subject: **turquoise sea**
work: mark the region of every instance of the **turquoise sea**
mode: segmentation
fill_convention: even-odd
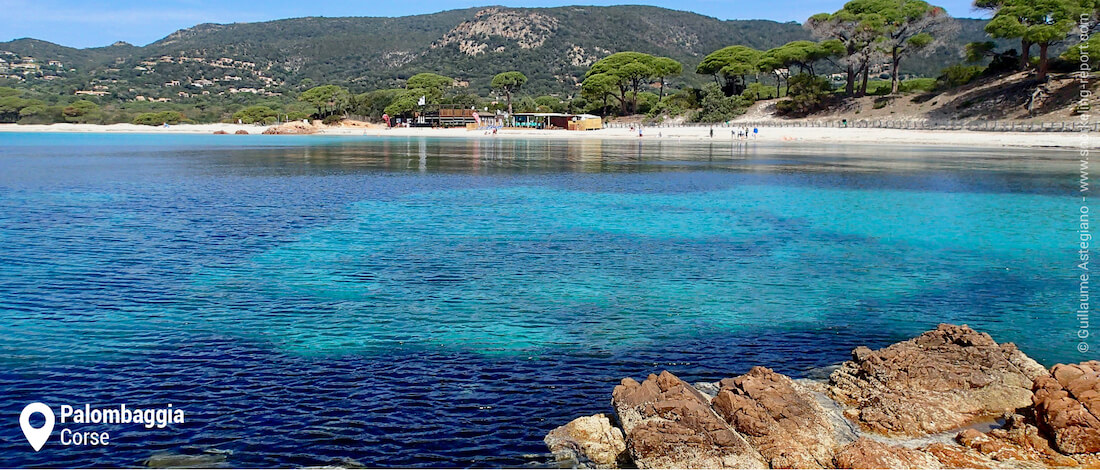
[[[233,467],[331,465],[479,467],[546,464],[542,435],[578,415],[609,411],[608,392],[619,379],[667,369],[689,380],[717,380],[762,364],[798,378],[844,360],[856,345],[882,346],[947,322],[969,324],[1049,365],[1096,358],[1076,351],[1077,162],[1075,151],[741,143],[728,141],[599,141],[337,137],[35,134],[0,133],[0,410],[13,423],[26,403],[152,406],[170,403],[188,412],[187,423],[162,429],[111,425],[112,444],[102,448],[63,447],[54,440],[35,453],[15,426],[0,426],[0,466],[134,466],[159,453],[189,454]]]

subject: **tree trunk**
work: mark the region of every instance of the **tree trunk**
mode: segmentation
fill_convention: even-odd
[[[510,91],[506,91],[506,96],[508,107],[508,111],[510,120],[513,113],[512,100],[511,93]]]
[[[1048,68],[1048,53],[1049,43],[1043,43],[1039,45],[1039,69],[1037,79],[1041,81],[1045,80],[1047,76]]]
[[[895,95],[899,93],[900,83],[900,79],[899,66],[901,58],[900,50],[896,47],[892,51],[892,83],[891,94]]]
[[[628,101],[626,97],[627,95],[626,87],[620,85],[620,94],[619,98],[620,102],[622,115],[624,116],[628,115]]]
[[[663,100],[664,96],[664,92],[665,82],[664,77],[660,77],[660,100],[664,101]]]
[[[869,63],[865,63],[861,70],[862,79],[858,95],[861,97],[866,95],[867,91],[868,84],[869,78]]]
[[[780,98],[781,88],[782,81],[779,73],[776,73],[776,79],[777,83],[776,88],[776,99]]]
[[[1030,65],[1030,52],[1031,42],[1022,39],[1021,43],[1020,62],[1019,66],[1020,70],[1026,70]]]
[[[854,67],[850,64],[848,64],[847,69],[847,80],[846,84],[845,91],[846,96],[850,97],[854,96],[854,91],[856,76]]]
[[[641,79],[637,79],[632,82],[633,89],[632,102],[632,112],[637,115],[638,109],[638,98],[639,90],[641,86]]]

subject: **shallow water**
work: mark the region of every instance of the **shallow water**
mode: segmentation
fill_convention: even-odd
[[[35,454],[15,426],[0,426],[0,466],[134,466],[155,453],[218,453],[231,465],[511,466],[545,463],[542,435],[577,415],[608,411],[608,394],[618,379],[668,369],[689,380],[716,380],[763,364],[795,377],[843,360],[856,345],[879,347],[947,322],[965,323],[1011,342],[1045,364],[1090,359],[1075,351],[1076,167],[1074,151],[736,144],[728,142],[405,139],[326,137],[0,134],[0,411],[11,424],[28,402],[147,407],[170,403],[188,413],[185,425],[149,430],[135,426],[108,426],[113,442],[106,448],[65,448],[53,440]]]

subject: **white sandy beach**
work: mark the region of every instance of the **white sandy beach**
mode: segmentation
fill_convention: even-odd
[[[941,146],[1051,148],[1100,148],[1100,133],[1060,132],[997,132],[848,128],[816,128],[762,127],[756,141],[763,142],[862,144],[899,144]],[[616,139],[639,139],[637,131],[621,128],[581,131],[510,129],[499,131],[495,136],[480,130],[472,131],[460,128],[444,129],[417,128],[347,127],[319,127],[318,136],[378,136],[479,138]],[[103,125],[81,124],[25,125],[0,124],[0,132],[134,133],[157,134],[212,134],[218,130],[232,134],[239,130],[259,135],[266,129],[263,125],[214,124],[184,124],[161,127],[121,124]],[[646,127],[640,139],[673,141],[682,140],[710,140],[710,127]],[[732,140],[731,128],[714,126],[714,140]]]

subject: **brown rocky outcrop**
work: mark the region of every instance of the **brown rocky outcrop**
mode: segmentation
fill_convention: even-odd
[[[938,469],[943,467],[940,461],[930,453],[904,447],[888,444],[868,438],[862,438],[839,449],[835,457],[836,468],[863,469]]]
[[[836,430],[822,407],[817,402],[810,391],[785,376],[763,367],[754,367],[749,373],[735,378],[725,379],[720,382],[720,388],[712,403],[713,408],[754,446],[773,468],[828,468],[832,466],[833,454],[839,444],[835,437]]]
[[[1000,464],[972,449],[958,445],[942,443],[935,443],[922,447],[920,450],[929,454],[936,458],[944,468],[958,469],[957,468],[977,469],[1000,468]]]
[[[249,132],[245,130],[241,129],[238,130],[233,133],[236,135],[249,135]]]
[[[1033,463],[1038,466],[1051,467],[1065,467],[1078,465],[1077,461],[1055,451],[1050,445],[1048,439],[1041,435],[1037,427],[1027,422],[1022,415],[1016,414],[1008,417],[1003,427],[984,432],[973,429],[965,429],[956,436],[956,441],[963,446],[977,451],[991,460],[999,462]]]
[[[270,127],[264,130],[263,134],[272,135],[290,135],[313,134],[319,131],[315,126],[299,121],[294,121],[275,126]]]
[[[613,391],[612,404],[622,425],[621,432],[604,414],[581,418],[552,431],[545,440],[560,463],[585,467],[709,468],[1100,468],[1100,361],[1057,366],[1048,372],[1009,343],[998,344],[989,336],[964,326],[940,325],[934,330],[876,351],[861,347],[825,381],[795,380],[760,366],[740,376],[692,386],[666,371],[640,382],[625,378]]]
[[[590,416],[578,418],[565,425],[556,428],[545,436],[544,441],[559,463],[579,468],[617,468],[628,465],[630,461],[626,451],[626,443],[621,429],[612,426],[611,421],[607,415],[598,414]]]
[[[919,436],[959,428],[975,422],[1031,405],[1032,380],[1046,373],[1043,367],[1023,354],[1012,343],[998,344],[987,334],[977,332],[966,326],[942,325],[911,340],[897,343],[875,352],[863,346],[854,350],[852,360],[846,362],[830,376],[828,390],[831,397],[849,407],[845,415],[869,431],[892,436]]]
[[[746,440],[712,410],[706,398],[691,386],[666,370],[659,375],[651,375],[641,383],[629,378],[623,379],[613,392],[612,403],[621,422],[627,441],[627,447],[634,463],[641,468],[767,468],[765,460]]]
[[[1051,435],[1058,450],[1067,454],[1100,453],[1100,361],[1090,361],[1084,363],[1067,365],[1059,364],[1052,368],[1050,376],[1041,377],[1035,381],[1033,398],[1036,418],[1041,427]]]
[[[216,130],[218,131],[214,131],[213,134],[218,135],[227,135],[228,133],[227,131],[223,130]]]

